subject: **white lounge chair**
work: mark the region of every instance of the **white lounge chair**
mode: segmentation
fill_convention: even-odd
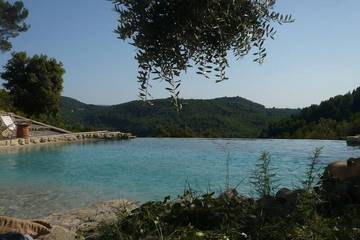
[[[4,131],[2,128],[1,135],[6,138],[12,138],[10,137],[14,136],[16,129],[16,125],[13,119],[10,115],[1,115],[0,118],[3,124],[6,128]]]

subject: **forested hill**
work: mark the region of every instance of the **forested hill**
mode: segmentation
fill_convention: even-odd
[[[304,109],[299,113],[287,119],[271,124],[267,131],[262,134],[264,137],[283,138],[305,138],[328,139],[339,139],[346,136],[360,134],[360,87],[355,90],[347,94],[337,96],[323,102],[319,105],[313,105]]]
[[[67,124],[74,127],[79,130],[89,130],[100,129],[117,130],[130,132],[138,136],[165,137],[258,137],[263,130],[268,127],[269,123],[274,121],[278,121],[298,112],[298,110],[290,109],[267,109],[262,105],[250,101],[240,97],[227,97],[208,100],[183,100],[183,110],[178,114],[174,109],[169,99],[152,100],[153,106],[141,101],[134,101],[122,104],[110,106],[89,105],[67,97],[63,97],[61,103],[61,112]]]

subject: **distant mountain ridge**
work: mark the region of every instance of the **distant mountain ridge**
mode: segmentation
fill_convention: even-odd
[[[108,106],[102,106],[83,103],[77,100],[67,97],[62,97],[61,104],[61,113],[66,123],[78,129],[85,130],[106,129],[130,132],[141,137],[258,137],[262,131],[268,127],[271,122],[278,121],[298,112],[300,110],[294,109],[278,109],[274,108],[268,109],[262,105],[240,97],[226,97],[207,100],[191,99],[183,100],[183,110],[179,113],[176,112],[169,99],[158,99],[152,101],[153,105],[139,101],[133,101],[121,104]]]

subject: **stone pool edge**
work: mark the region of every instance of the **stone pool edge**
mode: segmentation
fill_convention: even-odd
[[[92,132],[86,132],[72,133],[60,134],[44,136],[31,137],[27,138],[17,138],[4,140],[0,140],[0,151],[18,147],[27,146],[34,146],[51,144],[58,143],[72,143],[85,141],[92,140],[130,140],[136,137],[129,133],[118,132],[104,131],[94,131]]]

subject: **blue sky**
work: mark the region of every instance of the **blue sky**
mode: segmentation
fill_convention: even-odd
[[[269,107],[302,107],[319,102],[337,94],[343,94],[360,86],[360,13],[360,0],[278,0],[276,9],[283,13],[291,13],[296,19],[295,23],[279,27],[276,39],[267,43],[268,56],[264,64],[260,66],[252,62],[251,56],[237,62],[232,61],[228,73],[230,80],[217,84],[212,79],[208,80],[192,73],[185,75],[181,91],[184,98],[212,98],[226,96],[241,96]],[[31,15],[27,21],[31,26],[30,30],[13,40],[14,51],[27,51],[30,55],[42,53],[62,61],[66,70],[63,95],[76,98],[87,103],[102,104],[115,104],[137,99],[138,87],[136,81],[137,65],[134,59],[135,50],[126,43],[118,39],[113,31],[117,23],[117,15],[112,10],[111,2],[104,0],[23,0]],[[154,97],[161,98],[168,96],[163,83],[154,84],[152,91]],[[10,57],[10,53],[0,55],[0,65],[4,65]]]

